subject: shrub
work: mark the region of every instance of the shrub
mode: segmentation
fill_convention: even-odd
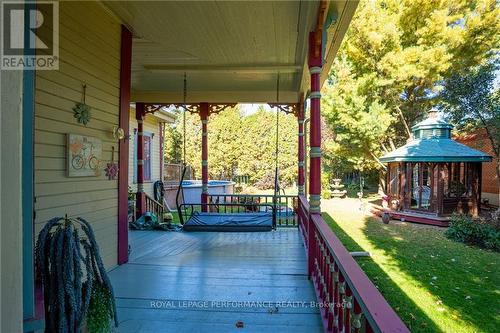
[[[484,221],[486,224],[490,225],[498,231],[500,231],[500,208],[491,213],[490,216],[485,218]]]
[[[468,216],[460,214],[454,214],[451,218],[449,227],[445,233],[446,237],[453,240],[467,244],[474,245],[484,248],[500,252],[500,231],[497,230],[492,226],[480,220],[475,220]]]
[[[360,191],[360,187],[359,182],[353,182],[349,184],[348,184],[346,188],[347,192],[347,196],[350,198],[358,198],[357,192],[358,193]]]
[[[254,183],[254,185],[257,189],[262,190],[274,189],[275,185],[275,176],[274,172],[268,172],[263,178]]]
[[[331,191],[327,189],[323,189],[321,195],[323,199],[330,199],[331,197]]]

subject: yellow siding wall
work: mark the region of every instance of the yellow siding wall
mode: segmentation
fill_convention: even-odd
[[[118,185],[117,180],[108,180],[104,173],[97,177],[89,177],[67,178],[66,173],[66,133],[72,133],[86,135],[100,138],[103,143],[103,165],[111,159],[111,147],[114,146],[116,151],[114,158],[118,161],[118,142],[112,138],[112,127],[118,125],[119,117],[120,40],[121,25],[96,2],[60,2],[60,69],[56,71],[38,71],[36,77],[35,136],[35,179],[36,213],[35,228],[37,233],[48,219],[57,216],[79,216],[90,222],[94,229],[106,267],[110,268],[117,264],[117,239]],[[87,84],[86,103],[91,106],[92,119],[86,126],[79,124],[73,116],[72,109],[76,102],[82,102],[82,84]]]
[[[153,185],[155,181],[160,180],[160,141],[159,124],[158,119],[153,115],[149,114],[145,116],[144,127],[144,132],[154,133],[154,136],[152,140],[151,155],[151,168],[152,176],[151,181],[144,184],[144,191],[153,198]],[[134,129],[137,129],[137,121],[135,118],[135,109],[131,108],[130,113],[130,120],[129,127],[131,138],[129,142],[129,150],[130,154],[129,163],[129,184],[133,191],[137,191],[137,186],[134,182],[134,157],[133,155],[136,151],[134,145],[135,145],[134,134]]]

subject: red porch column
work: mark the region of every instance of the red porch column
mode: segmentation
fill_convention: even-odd
[[[304,164],[305,155],[304,146],[304,119],[305,121],[304,103],[302,99],[299,105],[299,107],[297,116],[298,120],[298,184],[297,182],[298,190],[298,195],[304,195],[304,181],[305,183]]]
[[[160,121],[159,126],[159,130],[160,136],[159,134],[160,150],[159,154],[160,168],[160,181],[162,181],[162,183],[164,179],[163,176],[164,160],[165,140],[165,129],[166,123]]]
[[[143,126],[143,122],[145,114],[145,107],[144,103],[136,103],[136,119],[138,124],[137,137],[137,183],[136,206],[136,217],[138,218],[145,213],[145,196],[143,184],[144,180],[143,164],[144,160],[144,147]]]
[[[320,103],[321,96],[320,89],[320,77],[322,65],[321,39],[316,39],[316,33],[311,31],[309,38],[309,53],[308,64],[311,77],[310,102],[311,100],[310,123],[310,162],[309,191],[310,213],[321,213],[320,205],[321,201],[321,126]]]
[[[200,103],[200,116],[202,124],[202,192],[201,196],[202,212],[207,212],[208,208],[207,203],[208,205],[208,131],[207,129],[209,113],[209,104],[205,102]]]
[[[119,141],[119,162],[118,185],[118,264],[122,264],[128,262],[128,204],[129,146],[129,136]],[[130,91],[131,83],[131,67],[132,45],[132,33],[126,27],[122,25],[121,30],[121,44],[120,67],[120,98],[119,121],[119,125],[127,135],[129,134]]]

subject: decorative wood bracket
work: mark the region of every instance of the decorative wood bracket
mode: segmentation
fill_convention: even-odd
[[[174,103],[170,104],[145,104],[145,114],[153,113],[159,110],[163,107],[173,106],[177,108],[181,108],[190,113],[195,114],[200,114],[200,103],[192,103],[188,104],[180,103]],[[217,114],[223,111],[229,107],[235,107],[238,103],[209,103],[209,114]]]
[[[188,104],[178,103],[174,103],[176,104],[171,104],[177,108],[181,108],[188,112],[193,113],[191,114],[198,113],[199,113],[200,109],[200,104],[196,103]]]
[[[144,115],[148,114],[152,114],[161,109],[165,105],[147,104],[146,103],[144,111]]]
[[[268,103],[269,106],[273,108],[274,107],[276,107],[287,114],[292,114],[297,117],[298,117],[300,110],[300,104],[298,103]]]
[[[229,107],[234,107],[238,104],[236,103],[228,103],[226,104],[209,104],[209,114],[217,114],[223,111]]]

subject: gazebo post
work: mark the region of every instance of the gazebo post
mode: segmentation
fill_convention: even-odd
[[[310,212],[318,214],[321,212],[321,126],[320,103],[321,98],[320,87],[320,77],[322,69],[322,50],[321,39],[317,39],[317,31],[309,33],[309,53],[308,64],[311,77],[310,102],[311,100],[310,117],[310,159],[309,192]]]
[[[470,163],[469,165],[472,169],[472,196],[471,194],[472,208],[470,214],[475,217],[479,215],[480,211],[481,185],[480,181],[481,177],[482,168],[480,163]]]
[[[209,104],[205,102],[200,103],[200,116],[202,124],[202,191],[201,196],[202,212],[208,212],[208,150],[208,129],[207,129],[209,113]]]
[[[136,205],[136,218],[140,217],[144,214],[145,210],[145,196],[143,184],[144,180],[143,164],[144,158],[144,145],[143,128],[143,124],[145,113],[145,103],[136,103],[136,119],[138,124],[137,137],[137,182]]]
[[[305,153],[304,148],[305,150],[304,143],[304,125],[305,117],[304,102],[302,98],[298,108],[297,114],[298,124],[298,179],[297,183],[298,189],[298,195],[304,195],[304,185],[305,181],[304,166]]]

